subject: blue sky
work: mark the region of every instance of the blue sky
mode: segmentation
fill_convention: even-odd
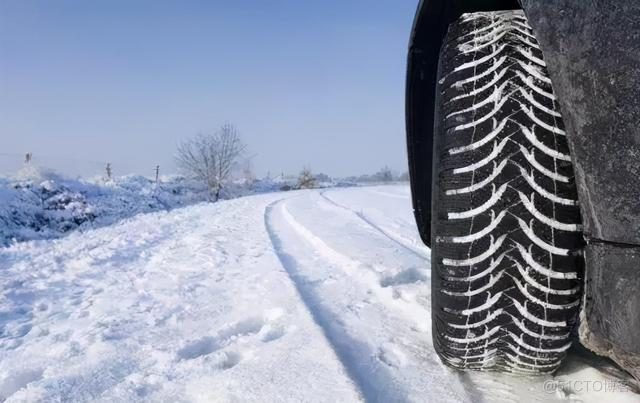
[[[253,157],[253,165],[258,173],[298,172],[303,165],[334,176],[370,172],[387,165],[398,171],[406,170],[404,127],[404,87],[407,43],[417,0],[366,0],[142,1],[135,0],[57,1],[0,0],[0,154],[31,152],[48,158],[63,171],[70,161],[111,161],[117,173],[150,173],[157,163],[166,171],[174,171],[173,156],[178,142],[199,132],[214,130],[226,121],[237,126]]]

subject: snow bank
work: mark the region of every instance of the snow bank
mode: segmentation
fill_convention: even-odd
[[[154,180],[138,175],[123,176],[108,180],[98,177],[90,179],[72,179],[61,176],[52,171],[27,165],[13,177],[0,177],[0,246],[5,246],[13,242],[41,239],[55,238],[77,229],[82,230],[104,226],[138,214],[175,208],[208,201],[208,194],[205,188],[198,183],[179,176],[164,176],[157,185]],[[251,194],[281,190],[282,183],[269,179],[251,181],[237,181],[228,185],[222,193],[223,200]]]
[[[171,209],[208,201],[209,195],[206,189],[198,182],[176,175],[161,177],[158,185],[154,180],[138,175],[121,176],[108,180],[101,177],[86,179],[71,179],[36,165],[26,165],[13,177],[0,177],[0,246],[5,246],[13,242],[55,238],[77,229],[83,230],[105,226],[138,214]],[[232,199],[248,195],[290,190],[295,189],[297,177],[279,176],[251,180],[237,179],[225,185],[221,193],[221,199]],[[338,186],[355,186],[342,182],[334,182],[324,174],[316,186],[323,188]]]
[[[13,177],[0,177],[0,247],[21,241],[56,238],[76,229],[82,230],[101,227],[138,214],[170,209],[208,201],[208,192],[200,183],[175,175],[162,177],[157,185],[154,180],[138,175],[121,176],[108,180],[101,177],[86,179],[71,179],[34,164],[27,164]],[[297,186],[297,176],[282,175],[250,180],[238,178],[225,185],[221,193],[221,199],[230,199],[255,194],[294,190]],[[324,174],[316,174],[316,188],[370,186],[376,184],[390,184],[394,182],[380,182],[380,174],[340,179],[334,179]]]

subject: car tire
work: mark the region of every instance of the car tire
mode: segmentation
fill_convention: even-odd
[[[541,50],[522,10],[465,14],[450,25],[440,56],[434,132],[434,173],[432,193],[432,308],[434,347],[445,365],[460,369],[488,370],[527,374],[544,374],[557,369],[572,343],[572,331],[576,324],[581,296],[583,236],[575,182],[566,133]]]

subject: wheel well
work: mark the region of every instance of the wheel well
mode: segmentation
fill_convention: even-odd
[[[409,167],[414,212],[420,235],[424,243],[430,246],[431,196],[434,110],[435,92],[440,48],[450,23],[458,18],[461,14],[469,12],[515,9],[521,8],[518,0],[421,0],[414,21],[409,47],[406,87],[406,126]]]

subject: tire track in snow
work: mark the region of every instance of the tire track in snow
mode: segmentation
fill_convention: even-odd
[[[417,325],[420,323],[415,323],[415,319],[419,317],[423,317],[426,313],[421,305],[410,305],[403,301],[397,300],[393,295],[393,291],[383,286],[380,274],[371,266],[348,256],[334,249],[319,237],[293,217],[286,206],[286,202],[281,205],[283,217],[289,226],[318,252],[323,258],[334,266],[340,268],[346,274],[371,292],[381,302],[387,307],[394,309],[396,315],[400,315],[405,319]]]
[[[415,249],[411,246],[406,244],[406,242],[401,240],[396,236],[391,234],[375,223],[366,216],[362,212],[358,212],[350,208],[335,201],[326,195],[326,191],[321,191],[319,195],[333,205],[339,208],[347,211],[355,215],[371,227],[378,231],[384,236],[412,254],[422,259],[427,259],[430,263],[431,259],[430,256],[425,254],[422,252]]]
[[[418,313],[411,307],[404,306],[393,298],[392,291],[381,287],[379,277],[372,271],[366,270],[363,264],[332,249],[294,218],[286,207],[286,199],[269,205],[265,212],[265,224],[277,255],[296,288],[302,300],[321,329],[352,380],[359,388],[364,400],[372,402],[402,402],[411,400],[405,386],[400,382],[395,368],[391,368],[388,363],[381,365],[379,346],[372,345],[365,335],[359,335],[344,319],[344,302],[327,300],[327,285],[324,289],[322,284],[325,280],[317,280],[312,277],[320,271],[329,275],[331,281],[346,283],[359,290],[367,290],[364,294],[373,294],[386,308],[393,308],[396,312],[386,314],[395,317],[405,317],[405,321],[426,315],[421,309]],[[297,248],[284,244],[276,226],[283,226],[305,245],[303,249],[312,248],[328,265],[324,267],[313,258],[314,267],[310,268],[295,257],[293,251]],[[274,217],[280,224],[274,225]],[[332,273],[342,278],[333,278]],[[302,252],[307,250],[299,250],[298,255]]]
[[[394,290],[381,284],[381,275],[371,266],[334,249],[289,212],[287,200],[271,204],[265,212],[265,222],[276,252],[305,304],[320,327],[353,381],[357,384],[365,400],[375,402],[394,402],[421,401],[428,395],[432,401],[467,401],[469,395],[462,385],[453,385],[442,377],[444,373],[428,342],[430,328],[426,329],[421,326],[429,315],[421,304],[408,302],[398,298]]]
[[[301,300],[315,322],[321,330],[346,372],[364,400],[369,401],[376,401],[375,397],[359,369],[354,357],[356,350],[361,350],[366,347],[353,348],[360,343],[348,337],[344,331],[337,326],[330,313],[323,310],[321,306],[322,302],[321,296],[313,292],[312,285],[301,276],[298,269],[298,261],[286,251],[273,223],[273,209],[287,199],[280,199],[271,203],[265,208],[264,217],[265,227],[279,261],[293,284]]]

